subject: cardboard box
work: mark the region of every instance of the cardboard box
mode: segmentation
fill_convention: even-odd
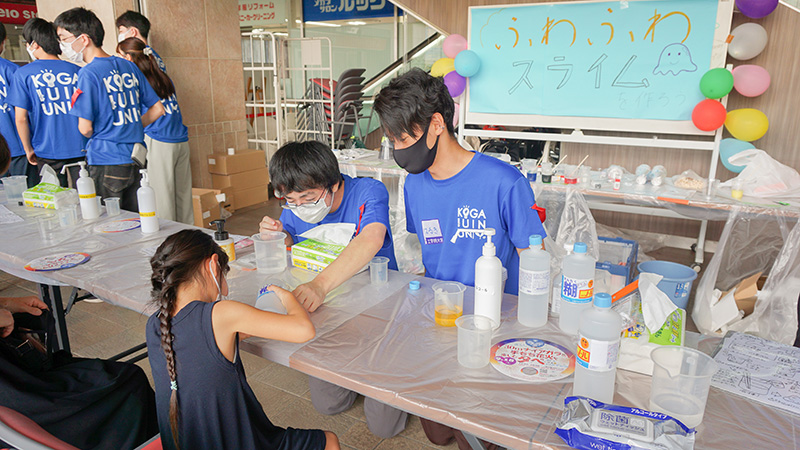
[[[24,191],[22,195],[26,206],[43,208],[48,209],[55,209],[55,195],[58,193],[70,190],[54,184],[42,182],[35,186]]]
[[[268,186],[256,186],[258,187],[239,190],[235,190],[233,194],[236,204],[236,208],[242,208],[260,203],[267,202],[269,195],[269,190]]]
[[[753,312],[759,289],[757,285],[763,272],[759,272],[746,278],[736,285],[733,290],[734,299],[739,310],[744,311],[745,318]],[[723,298],[732,291],[728,291],[722,294],[721,298]]]
[[[252,170],[258,168],[266,167],[265,153],[261,150],[246,149],[237,151],[232,155],[220,153],[214,153],[208,156],[208,167],[209,173],[223,175],[229,175]]]
[[[219,190],[211,189],[192,188],[192,196],[194,219],[194,225],[199,227],[212,228],[209,223],[220,218],[220,203],[216,196],[222,192]]]
[[[316,272],[320,272],[338,257],[346,246],[324,243],[311,239],[307,239],[292,246],[291,251],[292,264],[296,267],[302,268]]]
[[[233,187],[228,187],[219,190],[226,196],[225,201],[222,202],[222,206],[227,209],[231,212],[234,212],[236,208],[235,201],[235,193]]]
[[[232,186],[235,192],[246,189],[261,186],[266,186],[269,182],[269,173],[266,167],[256,169],[229,175],[222,175],[212,174],[212,184],[214,189],[223,189]]]

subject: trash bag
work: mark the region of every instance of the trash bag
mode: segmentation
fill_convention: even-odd
[[[729,158],[730,163],[736,165],[747,165],[738,176],[720,185],[724,187],[730,187],[737,183],[741,183],[743,194],[747,196],[765,198],[800,198],[800,174],[794,169],[781,163],[773,158],[766,151],[753,149],[743,151]]]
[[[692,314],[692,318],[700,331],[709,335],[723,335],[725,331],[732,330],[749,333],[771,340],[789,345],[793,344],[798,324],[797,303],[800,292],[800,226],[779,214],[754,214],[738,207],[732,210],[723,230],[716,252],[706,268],[697,288]],[[714,290],[727,291],[734,288],[741,280],[762,271],[768,278],[758,296],[753,313],[729,324],[722,331],[711,329],[711,308],[714,302]]]

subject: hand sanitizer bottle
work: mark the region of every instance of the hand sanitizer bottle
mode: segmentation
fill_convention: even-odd
[[[211,224],[217,227],[217,230],[214,234],[214,241],[224,250],[228,257],[228,261],[231,262],[236,259],[235,253],[234,240],[229,237],[229,233],[224,230],[225,220],[221,219],[211,221]]]
[[[137,191],[137,195],[141,227],[141,232],[147,234],[159,231],[159,223],[156,214],[156,205],[155,194],[153,188],[149,186],[149,180],[147,172],[144,168],[139,171],[142,175],[141,182],[141,186]]]
[[[96,191],[94,181],[89,175],[85,161],[81,161],[76,164],[80,164],[79,178],[76,183],[76,186],[78,191],[81,213],[83,220],[91,220],[96,219],[100,216],[99,203],[96,195]]]
[[[482,256],[477,259],[475,265],[474,300],[474,314],[484,316],[490,318],[494,323],[495,328],[499,326],[501,313],[501,304],[503,292],[502,287],[502,275],[503,267],[501,261],[495,256],[496,252],[496,248],[491,240],[496,231],[492,228],[486,228],[483,232],[487,240],[482,249]]]

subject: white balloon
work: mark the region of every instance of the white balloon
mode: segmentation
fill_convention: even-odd
[[[756,23],[749,22],[740,25],[731,31],[733,38],[728,47],[728,52],[730,56],[738,60],[748,60],[756,57],[763,51],[767,43],[768,38],[766,30],[760,25]]]

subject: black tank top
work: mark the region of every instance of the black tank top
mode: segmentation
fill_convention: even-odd
[[[173,347],[176,363],[179,410],[179,441],[182,449],[274,449],[287,446],[283,441],[286,430],[271,423],[246,380],[236,341],[235,362],[229,362],[217,347],[212,328],[212,311],[215,304],[196,301],[186,306],[172,319]],[[174,448],[169,421],[170,382],[160,338],[160,323],[156,313],[148,319],[146,335],[148,354],[155,386],[158,421],[163,447],[168,450]]]

